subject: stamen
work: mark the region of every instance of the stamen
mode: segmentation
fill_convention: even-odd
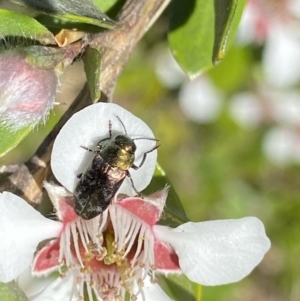
[[[73,254],[72,254],[70,246],[71,246],[71,233],[70,224],[67,224],[66,226],[67,230],[65,232],[65,241],[66,245],[64,257],[66,262],[67,267],[68,266],[70,265],[73,258]]]
[[[133,232],[136,230],[138,230],[137,226],[136,228],[137,220],[135,219],[130,223],[132,223],[128,233],[127,232],[127,236],[125,238],[124,245],[127,245],[129,240],[130,242],[132,238],[133,237],[137,236],[136,235],[136,233],[134,236]]]
[[[77,225],[77,226],[79,230],[82,229],[81,233],[80,234],[82,233],[81,238],[83,244],[85,248],[86,252],[88,252],[88,244],[90,241],[90,240],[87,229],[86,230],[87,226],[86,228],[87,225],[87,222],[81,219],[78,219],[78,224],[80,225]]]
[[[138,245],[137,246],[135,254],[133,258],[132,263],[134,265],[136,261],[138,256],[140,255],[142,248],[143,244],[144,244],[143,240],[146,229],[147,228],[143,225],[141,225],[138,239],[137,240]]]
[[[132,301],[136,301],[137,299],[137,297],[134,293],[133,295],[132,293],[131,298]]]
[[[134,219],[132,222],[131,226],[132,232],[131,230],[130,237],[128,234],[129,240],[130,238],[129,243],[125,252],[124,256],[127,256],[130,251],[132,248],[133,244],[134,244],[139,231],[141,226],[138,222],[138,221]],[[133,263],[134,265],[134,262]]]
[[[108,215],[108,210],[105,210],[100,216],[99,220],[98,223],[99,221],[98,227],[98,231],[95,232],[102,233],[106,227],[107,223]]]
[[[59,271],[64,277],[64,267],[68,267],[70,272],[75,276],[77,289],[80,296],[78,300],[83,300],[82,296],[86,295],[89,301],[93,301],[95,297],[99,300],[108,301],[123,301],[127,292],[131,296],[131,300],[137,300],[140,295],[145,298],[143,290],[144,281],[151,271],[151,283],[157,283],[155,278],[154,237],[151,226],[146,223],[116,203],[112,205],[98,217],[90,220],[84,220],[79,218],[70,223],[66,224],[60,238],[60,244],[59,261],[61,264]]]
[[[138,279],[137,283],[139,287],[143,287],[144,285],[144,281],[143,283],[142,279]]]
[[[75,222],[77,227],[77,229],[79,233],[80,238],[82,245],[86,251],[87,253],[88,249],[86,243],[85,234],[84,236],[82,224],[84,223],[81,223],[80,218],[78,222]]]
[[[81,266],[83,266],[83,264],[79,249],[78,240],[78,234],[76,230],[76,226],[75,223],[71,223],[71,228],[72,234],[75,250],[76,256]]]
[[[106,248],[102,248],[101,252],[100,250],[99,252],[97,256],[96,255],[96,260],[101,261],[104,259],[107,254],[107,250]]]
[[[91,279],[86,279],[86,284],[88,297],[89,301],[93,301],[93,296],[91,286],[90,284],[94,282],[92,281],[90,276],[86,278],[90,278]]]

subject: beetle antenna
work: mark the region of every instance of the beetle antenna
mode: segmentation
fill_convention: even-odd
[[[120,120],[119,116],[116,115],[117,118],[120,122],[122,126],[126,136],[128,136],[125,126],[121,119]]]
[[[150,140],[159,142],[161,140],[158,139],[146,137],[139,137],[135,138],[132,138],[132,140]]]

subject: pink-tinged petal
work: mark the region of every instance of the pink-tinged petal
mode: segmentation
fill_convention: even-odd
[[[72,273],[67,273],[66,277],[65,278],[61,278],[59,277],[53,280],[43,291],[36,295],[30,298],[30,301],[78,301],[79,299],[79,294],[76,288],[76,280],[73,275]]]
[[[162,226],[155,226],[153,229],[157,239],[169,243],[174,249],[179,258],[179,264],[184,274],[192,281],[205,285],[220,285],[238,281],[250,273],[261,260],[270,247],[270,242],[265,233],[264,227],[261,221],[254,217],[247,217],[235,220],[226,220],[212,221],[200,223],[186,223],[174,229]]]
[[[62,224],[44,217],[27,203],[16,195],[8,192],[4,192],[0,194],[0,249],[0,281],[5,282],[11,281],[28,268],[33,260],[33,255],[39,242],[49,238],[58,236],[62,228]]]
[[[159,219],[159,213],[156,207],[142,199],[138,198],[127,198],[115,204],[119,206],[120,206],[124,209],[130,212],[143,221],[150,225],[154,225]]]
[[[146,277],[144,280],[143,293],[139,294],[137,298],[137,301],[173,301],[162,289],[157,283],[151,283],[150,277]]]
[[[35,276],[46,276],[50,274],[52,272],[58,269],[59,259],[59,249],[60,247],[58,239],[56,239],[50,242],[40,250],[38,252],[35,256],[32,267],[32,275]]]
[[[118,205],[131,212],[136,216],[148,224],[153,225],[159,221],[162,212],[167,198],[169,188],[166,187],[160,191],[158,191],[151,195],[146,197],[141,198],[137,197],[132,197],[126,198],[116,203]]]
[[[164,272],[179,272],[181,271],[179,266],[178,257],[176,253],[168,246],[160,242],[156,241],[154,246],[155,260],[155,266],[157,270]]]
[[[46,182],[44,182],[44,186],[48,193],[50,199],[52,203],[56,210],[57,217],[62,221],[66,223],[70,222],[78,218],[78,217],[75,212],[73,206],[73,195],[63,187],[52,183]]]
[[[116,203],[118,205],[134,214],[134,215],[150,225],[154,225],[159,219],[159,213],[156,207],[142,199],[138,198],[129,198],[125,199],[120,202]]]
[[[88,147],[97,151],[97,144],[101,139],[109,137],[109,120],[112,124],[112,136],[114,137],[119,134],[125,135],[122,125],[116,116],[118,116],[123,122],[129,137],[134,138],[142,137],[153,138],[154,134],[144,122],[126,110],[116,104],[108,103],[97,103],[87,107],[72,116],[59,133],[54,143],[51,160],[51,166],[54,174],[60,183],[70,191],[73,192],[78,181],[77,175],[85,172],[95,155],[91,152],[87,151],[80,146]],[[157,156],[157,150],[147,153],[147,157],[142,167],[136,170],[130,168],[130,173],[135,186],[138,191],[143,190],[151,181],[155,168]],[[142,139],[135,141],[137,148],[134,162],[137,166],[141,163],[144,153],[150,150],[156,145],[155,141]],[[119,192],[129,195],[135,195],[136,193],[133,189],[130,181],[127,177],[120,188]]]

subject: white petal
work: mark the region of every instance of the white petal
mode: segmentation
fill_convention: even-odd
[[[247,217],[242,219],[232,220],[223,220],[194,223],[190,222],[173,229],[162,226],[156,226],[155,229],[158,239],[171,244],[179,258],[179,264],[182,270],[190,280],[205,285],[220,285],[238,281],[250,273],[253,269],[261,260],[270,247],[270,242],[265,233],[264,227],[261,221],[254,217]]]
[[[35,277],[32,277],[31,272],[31,268],[27,268],[26,271],[21,274],[16,280],[18,285],[26,295],[29,298],[39,293],[45,289],[54,279],[50,277],[43,277],[39,278]]]
[[[78,180],[77,175],[85,171],[95,155],[85,150],[80,146],[85,146],[95,150],[97,144],[101,139],[109,137],[109,119],[112,123],[112,135],[125,134],[121,124],[116,115],[120,118],[124,124],[128,135],[132,138],[143,137],[154,138],[154,134],[144,122],[126,110],[115,104],[109,103],[98,103],[90,106],[73,115],[61,130],[56,139],[53,148],[51,162],[52,171],[60,183],[73,193],[76,184]],[[143,190],[149,183],[153,175],[155,167],[157,155],[156,150],[147,155],[146,161],[140,169],[136,170],[130,169],[130,173],[132,177],[134,184],[138,191]],[[135,164],[139,165],[145,152],[150,150],[156,145],[156,141],[146,140],[135,140],[137,146]],[[131,195],[136,195],[133,189],[129,179],[126,178],[119,191]]]
[[[143,290],[144,296],[143,294],[139,294],[137,300],[138,301],[153,301],[151,300],[160,301],[173,301],[162,289],[157,283],[155,284],[154,284],[150,282],[150,278],[148,275],[143,282],[144,282]]]
[[[37,211],[22,199],[12,193],[6,192],[0,193],[0,243],[0,281],[7,282],[15,278],[29,267],[32,261],[34,253],[39,242],[45,239],[58,236],[63,224],[45,218]]]
[[[77,301],[79,300],[79,296],[74,277],[71,273],[67,273],[67,275],[64,279],[59,277],[55,279],[40,293],[30,298],[30,301],[56,301],[60,300],[69,301]]]

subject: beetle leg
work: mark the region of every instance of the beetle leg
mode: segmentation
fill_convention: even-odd
[[[79,173],[78,175],[77,173],[77,178],[80,179],[83,173]]]
[[[100,153],[99,152],[98,150],[95,151],[87,147],[83,146],[81,146],[82,148],[88,151],[92,152],[96,154]]]
[[[140,168],[144,163],[146,159],[148,153],[152,152],[153,151],[159,147],[161,145],[157,145],[150,150],[144,153],[143,156],[141,163],[140,162],[139,166],[133,165],[132,168],[136,170]]]
[[[143,197],[142,196],[137,190],[134,185],[132,178],[129,171],[127,169],[126,171],[126,175],[130,180],[133,188],[139,197]]]

